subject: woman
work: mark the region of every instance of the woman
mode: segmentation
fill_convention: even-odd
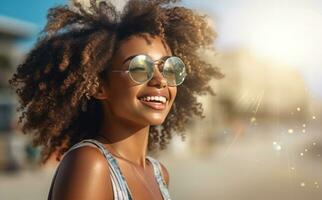
[[[34,136],[34,144],[42,147],[42,161],[46,162],[53,153],[57,153],[57,159],[61,161],[52,182],[48,199],[60,200],[79,199],[118,199],[171,199],[168,190],[169,176],[165,167],[157,160],[147,155],[147,150],[165,149],[174,132],[182,135],[186,124],[195,116],[202,116],[202,106],[197,100],[197,95],[213,93],[208,83],[213,78],[222,76],[218,69],[200,59],[198,53],[201,48],[212,48],[215,33],[208,25],[205,18],[186,8],[173,5],[177,1],[155,0],[129,0],[120,14],[110,2],[91,0],[89,9],[76,2],[69,6],[61,6],[50,9],[47,24],[35,47],[19,67],[10,82],[15,87],[20,99],[22,113],[20,123],[24,120],[23,131]]]

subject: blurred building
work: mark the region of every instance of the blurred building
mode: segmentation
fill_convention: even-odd
[[[220,93],[219,99],[220,98],[222,102],[231,102],[227,104],[232,104],[233,114],[273,118],[289,120],[291,114],[298,118],[305,118],[308,114],[309,95],[302,75],[294,67],[268,60],[260,59],[253,53],[243,49],[233,51],[223,54],[220,58],[219,65],[225,70],[226,78],[222,81],[218,82]]]
[[[30,38],[33,34],[34,30],[34,26],[28,23],[2,16],[0,16],[0,168],[8,166],[5,165],[12,165],[13,156],[14,152],[12,151],[11,144],[12,144],[10,139],[13,135],[15,124],[15,116],[16,100],[11,89],[10,89],[8,81],[12,74],[14,70],[23,57],[23,54],[20,50],[17,44],[19,41]]]
[[[266,123],[273,125],[277,125],[281,123],[286,123],[303,122],[312,117],[312,106],[316,108],[312,101],[305,83],[304,79],[301,74],[296,68],[269,60],[265,60],[258,57],[253,53],[244,49],[235,49],[231,51],[218,54],[211,52],[203,52],[201,55],[209,62],[220,68],[225,77],[219,80],[215,80],[211,83],[217,96],[210,96],[199,98],[203,105],[206,118],[196,121],[189,130],[191,138],[192,149],[199,153],[204,154],[212,149],[218,143],[222,143],[230,137],[243,137],[249,126],[260,126]]]

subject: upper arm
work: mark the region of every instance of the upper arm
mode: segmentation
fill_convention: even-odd
[[[81,200],[88,200],[93,199],[98,200],[105,199],[113,199],[112,187],[110,179],[109,169],[107,161],[98,149],[86,146],[71,151],[62,160],[56,176],[53,188],[53,196],[52,196],[54,200],[70,200],[74,199]]]
[[[169,186],[169,174],[167,170],[164,165],[160,162],[161,168],[162,170],[162,174],[167,186],[168,188]]]

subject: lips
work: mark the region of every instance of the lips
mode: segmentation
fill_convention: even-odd
[[[167,99],[165,96],[152,96],[146,95],[148,96],[143,96],[139,98],[138,98],[142,104],[156,110],[162,110],[166,108],[166,104],[168,100]]]

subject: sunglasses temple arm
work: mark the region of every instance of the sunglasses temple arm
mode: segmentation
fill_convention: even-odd
[[[128,73],[130,71],[128,70],[112,70],[109,72],[124,72]]]

